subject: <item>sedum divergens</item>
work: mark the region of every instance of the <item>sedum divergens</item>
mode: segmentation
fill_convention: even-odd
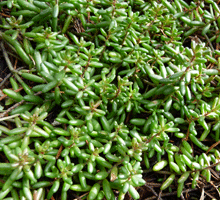
[[[0,33],[2,51],[12,75],[9,79],[11,86],[2,90],[5,101],[1,103],[0,150],[5,160],[0,163],[0,199],[26,199],[30,200],[55,198],[64,200],[80,196],[89,200],[116,199],[123,200],[127,194],[134,199],[140,199],[138,188],[147,184],[143,175],[153,171],[159,174],[162,170],[167,172],[159,190],[165,190],[172,185],[177,186],[177,196],[180,197],[185,189],[184,183],[190,180],[190,187],[196,188],[198,180],[202,178],[210,182],[213,168],[220,172],[220,153],[218,148],[220,129],[220,107],[219,86],[220,52],[218,48],[220,40],[220,9],[218,3],[213,0],[192,1],[190,4],[183,0],[168,1],[118,0],[58,0],[8,0],[0,2],[1,12],[9,14],[1,15]],[[24,63],[25,67],[15,69],[12,64],[5,49],[6,43],[12,50],[11,55]]]

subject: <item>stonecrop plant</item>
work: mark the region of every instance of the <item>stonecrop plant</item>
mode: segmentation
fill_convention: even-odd
[[[162,193],[175,188],[177,197],[181,197],[186,188],[197,188],[199,179],[208,183],[213,180],[212,174],[220,171],[219,137],[220,133],[220,98],[219,93],[220,83],[220,10],[219,1],[209,0],[196,0],[189,3],[183,0],[67,0],[5,0],[0,2],[1,15],[0,31],[1,49],[12,76],[6,76],[8,83],[7,87],[2,84],[0,124],[0,151],[1,155],[0,172],[0,199],[15,200],[24,199],[33,200],[56,199],[66,200],[75,198],[93,200],[123,200],[127,194],[132,199],[140,199],[139,189],[147,183],[145,178],[148,173],[163,174],[160,189]],[[14,68],[16,60],[22,67]]]

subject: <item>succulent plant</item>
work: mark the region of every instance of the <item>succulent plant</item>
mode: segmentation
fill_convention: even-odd
[[[220,54],[219,47],[220,9],[218,3],[212,0],[187,2],[180,0],[169,1],[117,0],[70,0],[66,1],[42,0],[8,0],[0,2],[2,12],[9,8],[9,18],[1,17],[1,48],[11,73],[10,81],[11,87],[3,89],[2,103],[0,133],[0,150],[5,159],[0,164],[0,199],[50,199],[58,194],[61,200],[70,199],[70,194],[91,200],[116,199],[123,200],[128,192],[133,199],[140,199],[137,189],[146,184],[144,173],[151,172],[158,173],[166,169],[166,175],[159,190],[166,190],[175,182],[178,198],[182,195],[185,181],[190,180],[191,187],[196,188],[198,178],[205,178],[207,182],[211,181],[211,169],[220,170],[220,155],[218,146],[219,140],[220,124],[219,120],[220,112],[219,85]],[[25,67],[15,69],[8,56],[4,42],[11,48],[15,58],[24,63]]]

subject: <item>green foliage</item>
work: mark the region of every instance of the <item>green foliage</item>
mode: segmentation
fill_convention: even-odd
[[[80,0],[56,1],[52,0],[42,1],[9,0],[0,2],[1,9],[10,8],[10,18],[1,18],[1,37],[28,67],[15,70],[5,54],[9,67],[14,76],[10,80],[12,89],[5,88],[3,91],[7,96],[4,106],[15,104],[16,108],[9,110],[9,117],[4,117],[8,110],[2,110],[1,121],[5,122],[0,128],[1,135],[0,150],[8,160],[0,164],[1,184],[0,199],[10,197],[14,199],[50,199],[53,195],[60,194],[62,200],[68,199],[68,191],[75,191],[77,195],[86,194],[88,200],[99,199],[114,200],[116,195],[115,190],[119,191],[118,199],[123,200],[127,191],[134,200],[141,197],[135,188],[145,185],[143,170],[152,170],[156,173],[161,170],[167,170],[169,175],[161,186],[161,190],[168,188],[176,178],[178,184],[176,196],[180,197],[184,187],[184,182],[191,179],[192,188],[196,187],[199,177],[205,177],[207,182],[211,181],[210,169],[216,166],[215,170],[220,171],[220,154],[218,148],[211,145],[219,140],[219,126],[220,106],[219,87],[220,51],[212,46],[219,44],[220,12],[219,5],[214,1],[196,1],[189,4],[182,0],[167,1],[117,0],[112,1],[102,0]],[[8,119],[11,123],[11,129],[5,126]],[[205,142],[206,138],[212,139],[213,143]],[[194,148],[199,149],[200,154],[194,153]],[[21,92],[17,91],[21,86],[25,90]]]

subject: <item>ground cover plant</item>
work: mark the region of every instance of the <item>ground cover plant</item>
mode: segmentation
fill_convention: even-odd
[[[0,33],[2,57],[6,62],[9,71],[0,84],[1,88],[0,127],[0,199],[26,199],[30,200],[55,199],[121,200],[126,199],[163,199],[167,196],[184,199],[214,198],[219,199],[219,186],[220,156],[219,147],[220,121],[220,99],[219,94],[220,82],[220,52],[219,48],[220,34],[220,12],[219,1],[209,0],[204,1],[164,0],[126,0],[37,0],[7,0],[0,2],[1,13]]]

